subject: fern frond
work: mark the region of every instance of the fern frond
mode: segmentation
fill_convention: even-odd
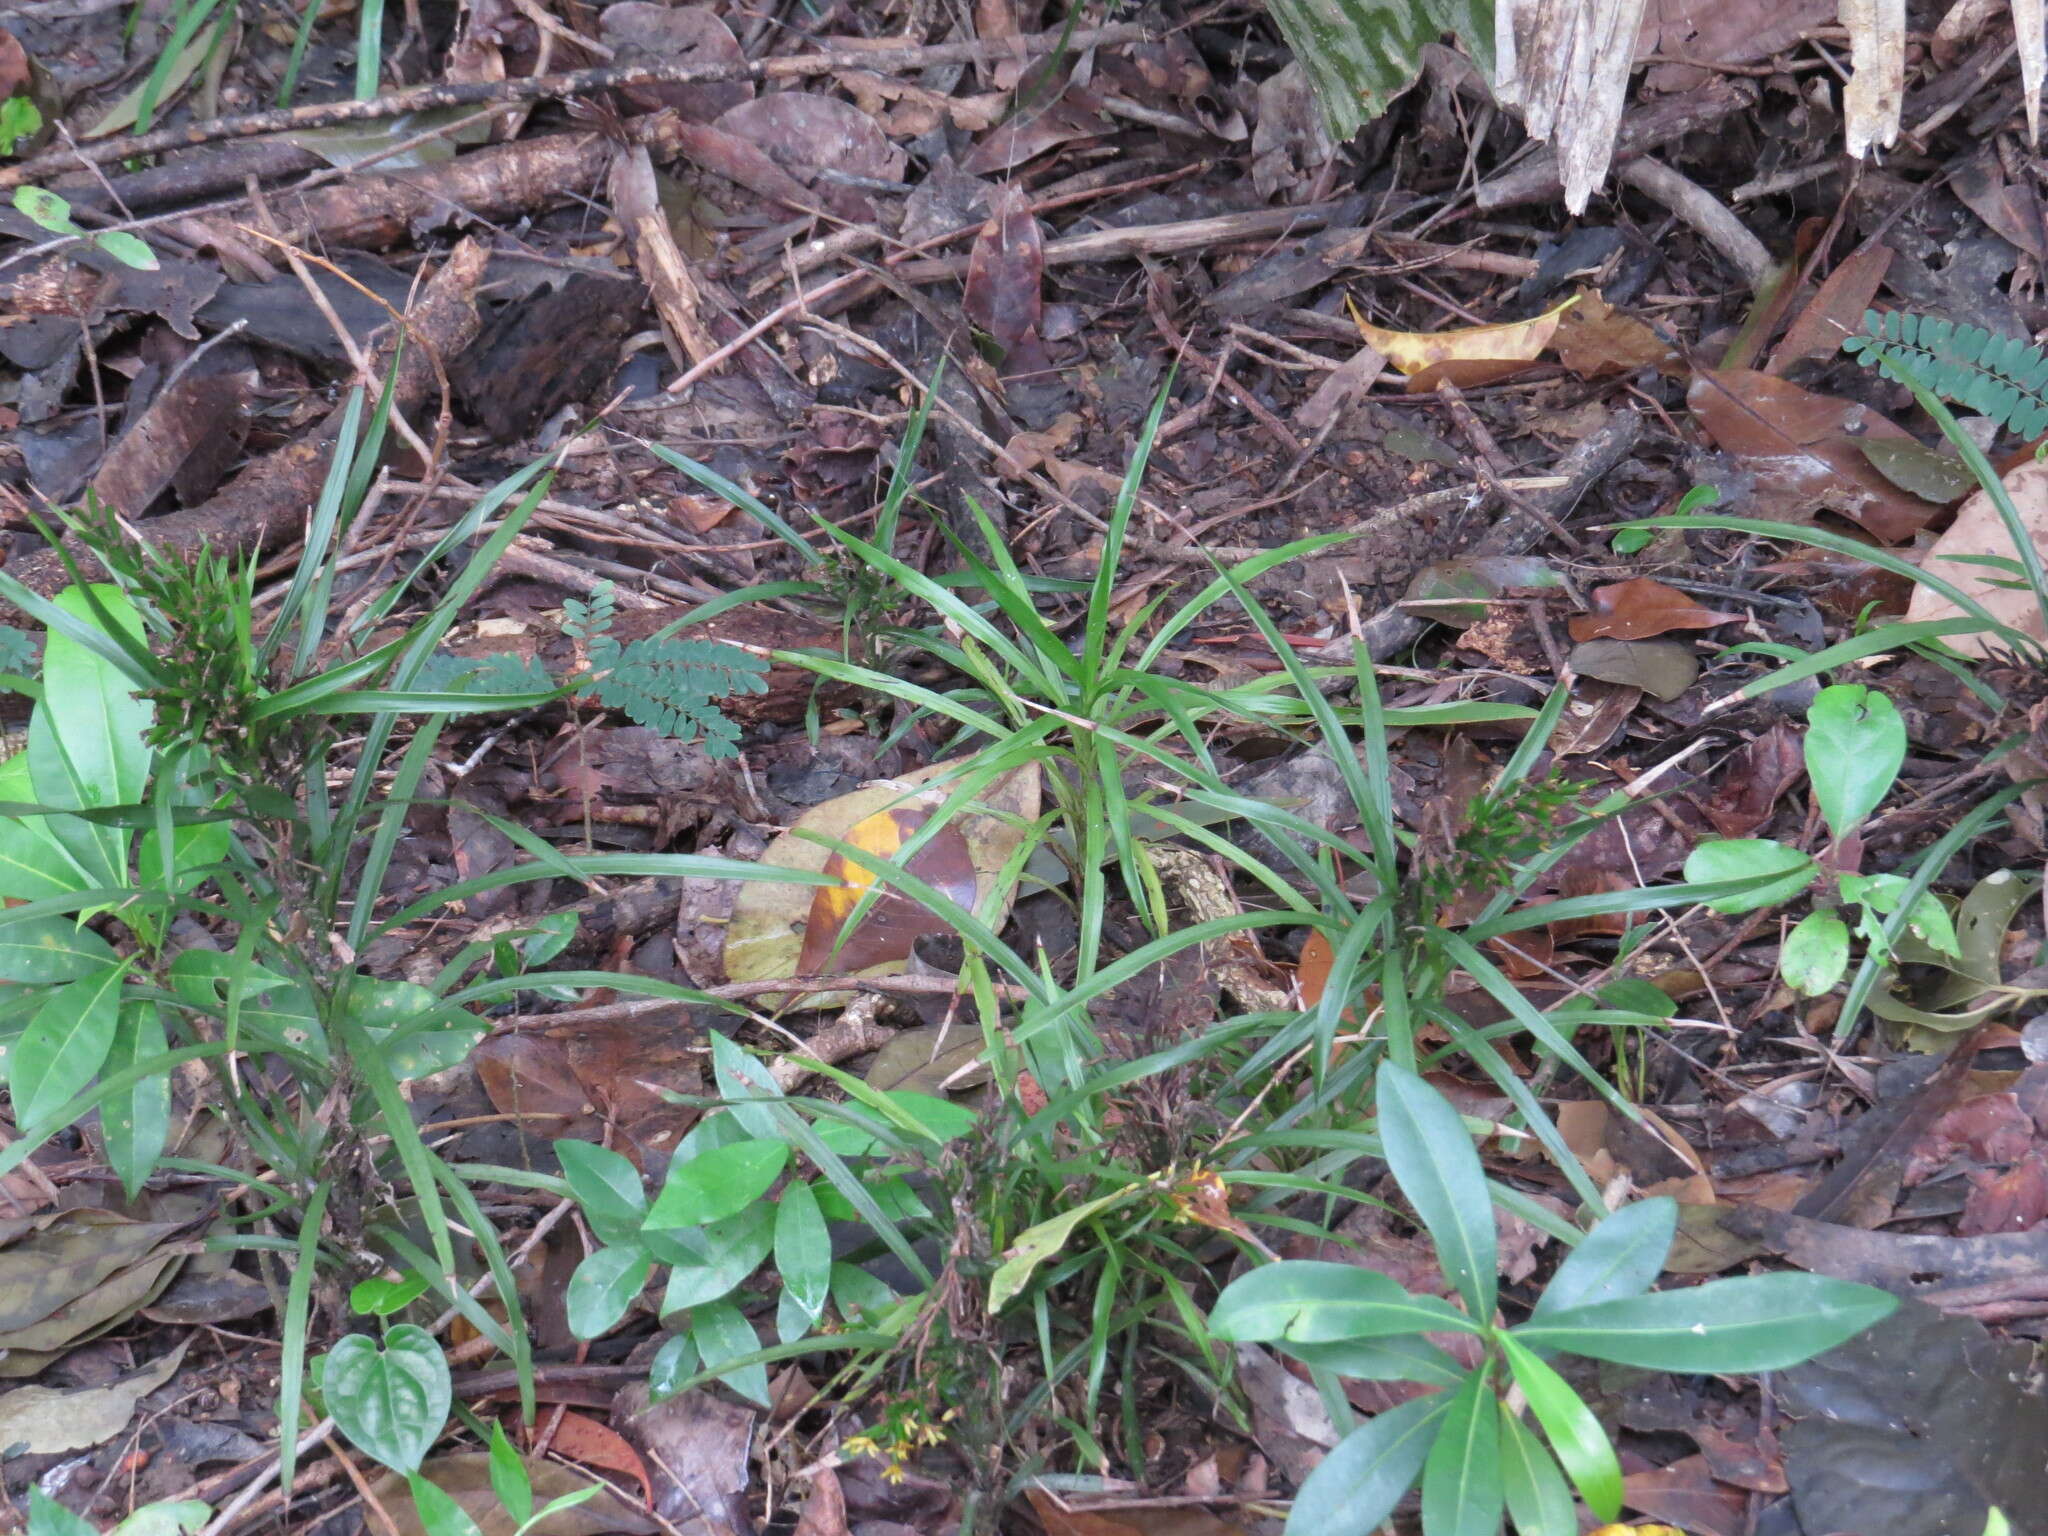
[[[1932,316],[1894,311],[1884,315],[1869,310],[1865,316],[1865,334],[1845,338],[1842,348],[1868,368],[1887,362],[1927,391],[1959,403],[2020,436],[2033,439],[2048,430],[2048,353],[2023,337],[1995,336],[1985,330]]]

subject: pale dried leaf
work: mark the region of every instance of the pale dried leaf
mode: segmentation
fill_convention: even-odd
[[[1844,90],[1846,151],[1853,157],[1860,157],[1873,146],[1889,147],[1898,139],[1904,90],[1906,26],[1905,0],[1841,0],[1840,17],[1851,38],[1852,74]]]
[[[2008,571],[1961,560],[1957,557],[1989,556],[2014,559],[2012,539],[1990,498],[1980,490],[1963,503],[1949,529],[1940,536],[1921,564],[1923,569],[1954,584],[2003,622],[2037,639],[2048,639],[2035,595]],[[2048,544],[2048,465],[2030,460],[2005,475],[2004,484],[2015,508],[2037,547]],[[1959,617],[1961,610],[1926,586],[1915,586],[1909,605],[1908,622]],[[1972,632],[1945,637],[1947,643],[1959,651],[1980,656],[1987,654],[1989,638]]]
[[[2011,0],[2014,28],[2028,120],[2030,144],[2039,144],[2040,106],[2044,80],[2048,75],[2048,9],[2044,9],[2044,0]]]

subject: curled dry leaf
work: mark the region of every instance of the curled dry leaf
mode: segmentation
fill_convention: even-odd
[[[484,1450],[433,1457],[422,1466],[420,1476],[451,1497],[475,1523],[482,1536],[513,1536],[516,1523],[500,1502],[490,1477],[490,1454]],[[555,1515],[537,1529],[544,1536],[651,1536],[664,1527],[606,1486],[595,1497]],[[592,1479],[560,1462],[532,1457],[525,1463],[536,1508],[589,1486]],[[430,1536],[417,1512],[404,1479],[386,1471],[372,1482],[370,1490],[390,1516],[397,1536]]]
[[[823,907],[814,907],[813,887],[748,883],[740,888],[726,933],[724,956],[727,977],[736,982],[820,973],[805,970],[807,944],[812,963],[832,954],[839,935],[814,940],[808,930],[819,920],[836,925],[849,913],[860,892],[848,879],[860,866],[802,834],[855,843],[857,827],[871,852],[892,853],[949,796],[949,787],[935,782],[955,774],[962,760],[953,760],[894,780],[877,782],[812,808],[763,852],[763,864],[822,872],[837,867],[843,885]],[[948,831],[933,839],[917,856],[954,886],[954,899],[969,895],[965,879],[973,879],[970,905],[979,911],[995,889],[995,877],[1023,836],[1017,827],[991,813],[958,814]],[[979,799],[990,811],[1026,822],[1038,814],[1040,783],[1035,764],[997,778]],[[831,967],[880,975],[904,972],[917,929],[912,924],[895,930],[904,937],[898,955],[876,955],[860,966],[846,963],[866,955],[841,944]],[[870,929],[892,900],[918,911],[905,897],[878,901],[854,938]],[[821,1008],[844,1005],[844,994],[814,996],[810,1005]],[[1007,915],[1008,891],[1000,910],[981,914],[998,929]],[[913,861],[911,870],[929,879],[926,866]]]
[[[1580,301],[1575,297],[1532,319],[1438,332],[1410,333],[1387,330],[1367,322],[1353,305],[1353,318],[1363,338],[1400,371],[1408,376],[1410,393],[1432,391],[1439,380],[1446,379],[1464,388],[1493,382],[1519,374],[1549,346],[1565,311]]]
[[[865,196],[845,184],[820,179],[823,172],[838,172],[850,177],[894,183],[901,180],[908,162],[904,151],[891,144],[871,117],[845,101],[806,92],[782,91],[744,102],[721,115],[714,126],[721,132],[751,143],[799,181],[811,184],[818,200],[846,218],[871,219],[873,211]]]
[[[2015,558],[2012,540],[1991,498],[1980,490],[1962,504],[1954,520],[1922,561],[1922,569],[1958,587],[2004,623],[2039,640],[2048,640],[2038,602],[2029,588],[2001,585],[2014,579],[2011,571],[1975,563],[1977,557]],[[2048,465],[2029,460],[2002,477],[2006,491],[2036,547],[2048,547]],[[1957,606],[1924,585],[1916,585],[1908,607],[1908,621],[1936,620],[1960,616]],[[1946,643],[1967,654],[1983,656],[1992,648],[1989,637],[1969,632],[1946,637]]]
[[[1595,589],[1591,595],[1591,613],[1570,618],[1567,629],[1573,640],[1613,639],[1632,640],[1652,638],[1675,630],[1703,629],[1743,619],[1743,614],[1708,610],[1681,591],[1649,578],[1639,577]]]

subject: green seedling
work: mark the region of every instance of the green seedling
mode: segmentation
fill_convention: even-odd
[[[1803,753],[1815,800],[1837,847],[1852,837],[1893,787],[1907,751],[1906,728],[1897,709],[1886,696],[1864,685],[1837,685],[1820,690],[1809,709]],[[1819,996],[1839,985],[1847,970],[1854,938],[1883,964],[1891,958],[1886,922],[1909,898],[1912,882],[1902,875],[1861,875],[1837,872],[1833,878],[1840,901],[1855,911],[1853,927],[1833,904],[1819,906],[1794,927],[1783,946],[1780,971],[1787,985],[1803,995]],[[1714,910],[1733,915],[1797,899],[1823,872],[1818,861],[1798,850],[1768,838],[1703,841],[1686,861],[1685,876],[1690,882],[1750,876],[1763,883],[1748,893],[1708,903]],[[1913,936],[1941,955],[1958,955],[1954,925],[1939,898],[1923,893],[1912,900],[1905,924]]]
[[[59,195],[44,188],[22,186],[15,189],[12,202],[15,209],[40,227],[54,234],[82,239],[122,264],[144,271],[155,271],[159,265],[157,258],[144,241],[134,234],[123,231],[88,232],[72,220],[70,202]],[[0,125],[0,141],[6,138],[4,125]]]
[[[1226,1287],[1209,1315],[1209,1330],[1222,1339],[1266,1344],[1307,1364],[1343,1423],[1350,1419],[1334,1378],[1411,1381],[1433,1389],[1349,1432],[1302,1483],[1286,1524],[1290,1536],[1369,1536],[1419,1480],[1423,1536],[1495,1536],[1506,1512],[1523,1536],[1572,1536],[1578,1529],[1569,1489],[1603,1522],[1618,1519],[1623,1489],[1620,1464],[1596,1416],[1549,1359],[1566,1354],[1653,1370],[1726,1375],[1786,1368],[1845,1341],[1889,1315],[1898,1300],[1873,1288],[1800,1272],[1752,1276],[1671,1292],[1652,1292],[1676,1229],[1677,1205],[1665,1197],[1641,1202],[1605,1217],[1577,1243],[1523,1323],[1505,1327],[1497,1318],[1497,1234],[1487,1180],[1465,1123],[1437,1090],[1411,1071],[1387,1062],[1377,1074],[1378,1134],[1394,1178],[1435,1243],[1439,1261],[1463,1306],[1409,1291],[1385,1273],[1340,1262],[1282,1261],[1255,1268]],[[1481,1358],[1469,1367],[1430,1339],[1463,1334]]]
[[[584,1259],[566,1289],[567,1320],[580,1337],[595,1338],[615,1327],[658,1272],[666,1272],[658,1314],[677,1329],[653,1364],[655,1391],[665,1396],[691,1379],[715,1376],[742,1395],[766,1406],[768,1382],[757,1339],[733,1298],[755,1270],[770,1266],[779,1278],[777,1332],[789,1353],[818,1348],[807,1340],[831,1304],[842,1319],[883,1333],[907,1314],[889,1289],[853,1264],[835,1262],[827,1222],[864,1223],[885,1245],[908,1253],[901,1228],[935,1220],[903,1174],[936,1158],[948,1144],[973,1128],[976,1115],[943,1099],[915,1092],[882,1092],[835,1072],[852,1097],[845,1105],[747,1104],[708,1114],[679,1142],[651,1202],[633,1165],[620,1154],[578,1140],[555,1143],[565,1182],[601,1246]],[[714,1057],[728,1095],[752,1098],[764,1088],[757,1067],[721,1035],[713,1034]],[[792,1171],[801,1157],[815,1172],[808,1180]],[[847,1334],[838,1333],[827,1347],[847,1348]]]

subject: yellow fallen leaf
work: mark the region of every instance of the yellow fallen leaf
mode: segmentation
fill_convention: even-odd
[[[1410,390],[1418,388],[1415,377],[1433,369],[1437,376],[1449,375],[1457,384],[1475,384],[1506,376],[1539,357],[1551,342],[1563,313],[1580,301],[1575,294],[1544,314],[1525,320],[1439,332],[1416,333],[1390,331],[1370,324],[1352,303],[1351,314],[1363,338],[1411,380]],[[1433,387],[1434,376],[1418,387]]]

